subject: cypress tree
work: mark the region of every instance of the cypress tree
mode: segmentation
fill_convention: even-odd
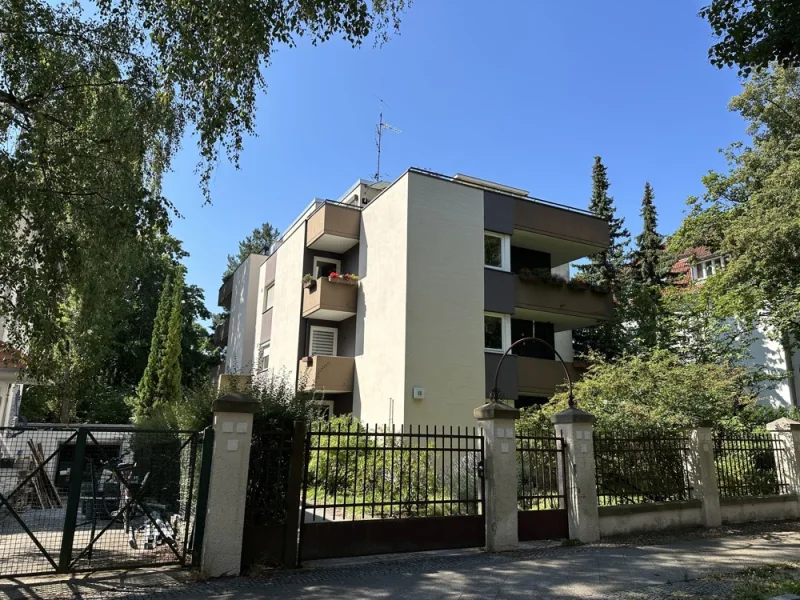
[[[150,351],[146,368],[137,388],[136,401],[134,408],[134,416],[136,420],[148,417],[158,400],[158,392],[163,353],[167,336],[172,305],[172,283],[169,277],[164,282],[154,322],[151,338]]]
[[[614,317],[608,321],[604,321],[593,327],[578,329],[573,332],[573,342],[575,350],[579,355],[594,351],[599,353],[609,360],[619,356],[625,349],[626,339],[621,308],[624,301],[623,284],[623,264],[630,233],[624,226],[624,218],[616,218],[616,210],[613,197],[608,194],[610,185],[608,180],[607,169],[600,156],[595,156],[592,171],[592,192],[589,207],[591,213],[609,222],[609,248],[591,256],[588,264],[577,266],[578,276],[585,278],[590,283],[606,287],[613,296],[615,306]]]
[[[664,255],[663,238],[657,231],[657,213],[654,201],[654,193],[650,184],[646,181],[642,203],[641,215],[643,220],[642,233],[636,237],[635,266],[634,279],[645,285],[658,286],[664,284]]]
[[[182,274],[177,274],[173,284],[170,310],[160,368],[158,386],[158,401],[166,403],[178,403],[181,399],[181,380],[182,376],[180,364],[183,319],[182,308],[184,286]]]

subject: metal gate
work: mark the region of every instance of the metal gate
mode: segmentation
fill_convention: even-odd
[[[444,427],[371,427],[354,422],[346,425],[317,424],[307,433],[299,557],[303,560],[398,552],[483,546],[485,542],[483,467],[484,450],[483,437],[476,428]]]
[[[569,538],[567,506],[567,497],[563,484],[566,480],[565,444],[564,437],[517,435],[518,512],[518,536],[520,541]]]
[[[193,549],[201,546],[213,443],[213,430],[195,431],[148,430],[129,427],[102,427],[97,425],[84,427],[61,426],[0,428],[0,577],[168,564],[187,565],[200,557]]]

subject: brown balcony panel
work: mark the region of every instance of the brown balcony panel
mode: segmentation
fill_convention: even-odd
[[[223,282],[223,283],[219,289],[218,300],[218,305],[224,308],[230,309],[233,286],[233,275],[229,275]]]
[[[613,309],[611,296],[607,293],[599,293],[588,290],[571,289],[565,285],[524,281],[517,279],[515,285],[515,316],[536,321],[545,321],[554,323],[557,331],[561,331],[594,325],[601,321],[611,318]]]
[[[517,356],[517,386],[519,394],[548,397],[553,395],[559,385],[566,383],[567,379],[561,361]],[[574,382],[576,378],[576,372],[571,363],[567,363],[567,368]]]
[[[353,392],[354,370],[354,357],[326,356],[319,355],[310,358],[302,359],[299,364],[299,381],[305,390],[321,392],[333,394]]]
[[[608,223],[602,219],[589,215],[529,200],[517,199],[515,203],[512,245],[551,253],[553,265],[560,265],[582,257],[594,254],[608,247],[609,243],[609,230]]]
[[[303,291],[303,317],[317,319],[333,321],[340,321],[355,315],[357,310],[357,284],[332,282],[325,278],[319,278],[312,287],[306,287]]]
[[[311,249],[341,253],[347,251],[358,243],[360,235],[360,223],[361,215],[359,209],[345,205],[339,205],[332,203],[325,203],[307,219],[307,246]]]
[[[227,346],[229,330],[229,318],[227,318],[222,322],[215,328],[213,337],[214,341],[218,347],[225,347]]]

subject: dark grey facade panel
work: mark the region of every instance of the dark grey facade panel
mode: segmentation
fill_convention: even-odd
[[[510,273],[488,268],[484,268],[484,307],[486,311],[502,313],[513,314],[515,310],[515,276]]]
[[[508,355],[504,361],[498,379],[498,387],[500,391],[500,399],[504,400],[516,401],[518,396],[517,363],[517,358],[513,355]],[[497,366],[503,354],[486,352],[485,355],[485,390],[486,398],[490,398],[494,383]]]
[[[515,210],[515,200],[513,197],[488,191],[484,191],[484,229],[491,231],[510,235],[513,234]]]

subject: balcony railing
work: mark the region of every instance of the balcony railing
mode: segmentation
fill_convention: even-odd
[[[358,207],[331,202],[324,202],[307,220],[307,246],[311,249],[341,253],[347,251],[358,243],[360,235],[360,226],[361,212]]]
[[[525,281],[515,278],[515,306],[518,313],[527,314],[536,320],[552,321],[562,330],[596,324],[598,321],[610,319],[613,313],[612,296],[607,292],[576,288],[563,284],[539,281]]]
[[[226,317],[222,322],[218,324],[215,328],[213,336],[214,343],[219,347],[226,347],[228,342],[229,327],[230,319]]]
[[[556,391],[556,387],[567,382],[563,366],[559,361],[546,359],[517,356],[517,385],[519,394],[549,397]],[[573,380],[577,379],[577,375],[572,363],[567,363],[567,367]]]
[[[219,289],[218,300],[218,305],[224,308],[230,309],[233,286],[233,274],[230,274],[223,282]]]
[[[304,358],[299,363],[299,384],[305,390],[332,394],[352,392],[354,377],[354,357],[328,356],[318,355]]]
[[[303,307],[302,314],[303,318],[309,318],[333,321],[340,321],[355,315],[357,310],[357,283],[335,282],[329,281],[328,277],[321,277],[306,285],[303,291]]]

